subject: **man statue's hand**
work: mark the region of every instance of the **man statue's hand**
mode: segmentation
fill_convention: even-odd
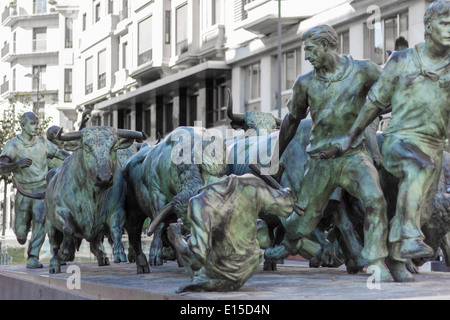
[[[346,152],[351,148],[352,143],[352,139],[347,135],[346,136],[332,140],[329,148],[324,150],[320,152],[320,155],[321,159],[327,159],[344,154]]]
[[[20,168],[27,168],[31,166],[32,164],[32,160],[28,158],[23,158],[25,159],[22,159],[17,162],[17,166]]]

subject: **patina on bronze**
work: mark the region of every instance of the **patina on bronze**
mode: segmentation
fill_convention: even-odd
[[[431,205],[437,190],[442,162],[442,157],[449,121],[450,101],[449,97],[450,71],[450,1],[435,1],[427,9],[424,17],[425,29],[425,41],[409,49],[393,53],[380,78],[369,92],[367,101],[356,120],[346,135],[333,141],[330,145],[339,147],[339,154],[345,155],[364,128],[386,108],[392,106],[392,120],[388,129],[384,132],[383,159],[385,168],[400,181],[396,212],[390,226],[389,241],[391,248],[390,255],[396,265],[401,265],[405,259],[427,257],[433,255],[433,250],[423,240],[421,224],[427,220],[426,211]]]

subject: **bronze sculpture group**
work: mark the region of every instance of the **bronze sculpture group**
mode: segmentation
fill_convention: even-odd
[[[201,128],[177,128],[162,142],[154,146],[145,145],[122,166],[118,160],[117,151],[147,138],[142,133],[103,127],[88,127],[74,133],[51,133],[48,137],[56,140],[55,145],[36,135],[37,116],[27,112],[21,119],[22,133],[7,143],[0,156],[0,173],[13,172],[17,190],[15,233],[20,244],[25,243],[31,224],[33,231],[29,246],[27,268],[40,268],[39,253],[47,231],[53,254],[50,273],[60,272],[61,261],[73,261],[75,252],[83,239],[88,240],[100,266],[109,263],[99,244],[107,236],[113,244],[114,262],[127,261],[121,240],[123,229],[131,239],[128,260],[136,262],[138,274],[150,272],[149,263],[141,247],[142,224],[146,218],[151,218],[153,239],[150,255],[150,265],[161,265],[165,257],[177,259],[194,281],[179,288],[179,292],[197,290],[222,291],[238,290],[256,271],[261,261],[263,247],[268,269],[273,268],[276,260],[297,254],[307,257],[314,266],[346,264],[349,273],[360,272],[366,265],[379,267],[382,281],[414,282],[410,266],[411,261],[418,265],[434,256],[441,246],[445,255],[450,254],[447,223],[437,222],[435,211],[449,210],[450,186],[449,158],[444,148],[449,122],[450,100],[450,1],[438,0],[431,4],[425,14],[425,42],[392,54],[384,70],[372,62],[337,54],[338,37],[333,28],[325,25],[314,27],[303,34],[305,57],[315,69],[298,77],[293,86],[288,113],[282,122],[267,118],[268,127],[281,124],[280,130],[254,139],[219,141]],[[252,173],[249,159],[243,164],[227,163],[227,155],[268,145],[267,141],[276,141],[279,152],[272,165],[279,159],[285,164],[274,176],[264,179]],[[377,119],[382,114],[391,111],[392,120],[382,136],[376,134]],[[248,126],[251,116],[239,116],[229,112],[232,127]],[[47,175],[49,167],[47,159],[65,160]],[[333,251],[333,242],[339,244],[341,255]],[[305,214],[298,214],[298,207],[302,207]]]

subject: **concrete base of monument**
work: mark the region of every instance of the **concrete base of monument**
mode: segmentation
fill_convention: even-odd
[[[189,276],[174,262],[169,262],[163,266],[151,267],[151,274],[137,275],[135,264],[127,263],[100,267],[93,263],[70,264],[63,266],[61,274],[53,275],[48,274],[48,264],[45,264],[43,269],[31,270],[22,265],[10,266],[0,266],[0,300],[76,300],[80,299],[111,300],[267,300],[343,300],[412,299],[450,299],[450,274],[441,272],[425,272],[415,275],[415,283],[376,283],[376,277],[365,273],[349,276],[344,268],[331,269],[327,268],[310,269],[305,263],[285,261],[284,265],[279,265],[277,271],[263,271],[262,267],[239,291],[226,293],[208,292],[176,294],[176,291],[180,285],[190,281]]]

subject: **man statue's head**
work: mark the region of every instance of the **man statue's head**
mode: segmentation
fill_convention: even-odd
[[[200,167],[203,174],[206,174],[213,177],[220,178],[225,177],[228,168],[226,160],[226,147],[222,140],[216,137],[217,140],[209,139],[212,137],[208,137],[206,133],[203,139],[195,143],[194,148],[194,154],[196,159],[201,159],[201,163]]]
[[[302,37],[302,41],[304,42],[305,60],[307,60],[316,68],[322,67],[324,63],[326,63],[330,54],[336,54],[339,43],[339,39],[337,34],[334,29],[330,26],[326,25],[319,25],[305,32]]]
[[[450,1],[439,0],[433,2],[427,9],[424,16],[425,32],[425,39],[444,46],[446,47],[450,47]]]
[[[35,113],[31,112],[26,112],[20,117],[19,121],[22,129],[22,133],[31,136],[36,136],[37,134],[39,122],[39,118],[38,117]]]

